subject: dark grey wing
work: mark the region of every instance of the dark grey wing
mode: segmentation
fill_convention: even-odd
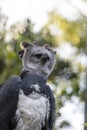
[[[48,85],[46,85],[46,94],[49,100],[50,106],[50,111],[48,120],[46,120],[46,124],[45,125],[42,129],[43,130],[52,130],[53,128],[54,123],[55,119],[55,99],[52,91]]]
[[[20,77],[16,76],[15,76],[13,77],[12,77],[5,82],[0,89],[0,130],[11,130],[10,125],[12,125],[8,123],[11,123],[11,119],[14,114],[16,110],[18,99],[20,87],[21,81]]]

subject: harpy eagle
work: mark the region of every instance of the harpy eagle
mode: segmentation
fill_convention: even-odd
[[[55,64],[55,54],[53,50],[47,45],[42,46],[38,46],[36,43],[32,44],[26,43],[28,42],[23,42],[22,45],[24,49],[20,51],[19,50],[19,54],[22,59],[23,67],[22,72],[20,76],[13,76],[11,77],[1,86],[0,91],[0,130],[52,130],[53,128],[54,121],[55,117],[55,101],[54,96],[49,86],[47,84],[46,86],[47,79],[50,74],[54,68]]]

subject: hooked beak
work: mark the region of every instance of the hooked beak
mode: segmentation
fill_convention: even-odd
[[[45,61],[49,60],[49,56],[47,54],[43,54],[41,57],[42,61],[47,62]]]

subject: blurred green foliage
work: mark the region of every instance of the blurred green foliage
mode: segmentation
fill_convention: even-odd
[[[20,43],[23,41],[27,41],[31,43],[34,41],[38,41],[38,44],[42,44],[47,43],[49,44],[55,49],[59,48],[63,43],[64,46],[65,42],[67,42],[73,46],[77,48],[77,52],[75,54],[74,58],[70,56],[70,59],[63,59],[59,54],[56,56],[56,60],[57,60],[55,68],[53,72],[49,78],[49,83],[54,84],[54,91],[56,99],[58,117],[62,115],[59,113],[59,109],[64,106],[65,101],[70,100],[71,100],[72,96],[77,96],[82,101],[84,101],[83,94],[84,96],[85,89],[81,89],[80,81],[81,79],[81,74],[86,71],[85,70],[85,66],[84,66],[80,63],[76,62],[74,65],[74,62],[75,58],[80,54],[84,53],[85,56],[87,52],[87,42],[86,44],[87,38],[87,24],[86,19],[79,19],[76,21],[69,21],[64,18],[57,13],[56,12],[52,12],[48,14],[48,21],[46,24],[39,32],[35,33],[33,30],[34,26],[29,19],[27,19],[22,22],[18,22],[13,25],[12,24],[8,30],[6,26],[7,21],[7,17],[2,14],[1,9],[0,12],[0,82],[1,84],[8,78],[13,75],[19,75],[21,71],[22,67],[21,59],[20,59],[18,55],[18,51],[20,50]],[[65,120],[60,126],[60,127],[67,126],[69,125]],[[75,72],[75,67],[77,68]]]

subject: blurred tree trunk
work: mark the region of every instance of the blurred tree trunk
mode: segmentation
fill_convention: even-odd
[[[84,116],[84,123],[87,123],[87,67],[86,70],[86,83],[85,81],[86,88],[84,94],[85,92],[85,110],[84,113],[85,111]],[[87,127],[84,126],[84,130],[87,130]]]
[[[87,123],[87,64],[86,67],[86,72],[85,70],[86,76],[85,83],[86,91],[84,92],[85,96],[85,110],[84,113],[85,111],[84,115],[85,113],[84,118],[84,122]],[[87,56],[87,28],[85,31],[85,39],[86,43],[83,51],[84,51],[86,56]],[[87,27],[86,23],[87,24],[86,20],[87,22],[87,17],[84,17],[85,21],[86,24],[85,24]],[[84,125],[84,130],[87,130],[87,126],[85,127]]]
[[[84,100],[85,105],[84,116],[84,123],[87,123],[87,67],[86,65],[86,69],[85,74],[86,72],[85,81],[85,86],[86,88],[84,93],[85,95],[85,102]],[[87,42],[86,45],[84,49],[85,50],[85,54],[87,57]],[[84,125],[84,130],[87,130],[87,126],[85,127]],[[85,31],[86,35],[86,42],[87,40],[87,33]]]

